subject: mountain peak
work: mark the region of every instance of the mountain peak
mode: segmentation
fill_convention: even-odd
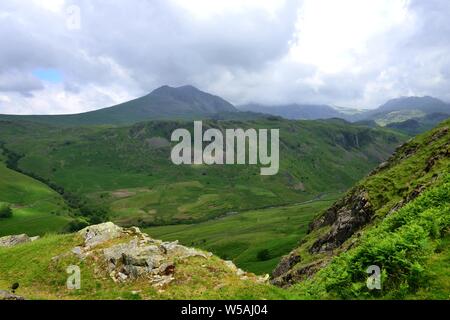
[[[422,109],[423,108],[439,106],[445,106],[446,103],[439,99],[429,96],[421,96],[423,97],[415,96],[405,96],[389,100],[379,108],[381,109],[385,109],[401,107],[405,108],[406,107],[410,108],[414,107]]]
[[[170,94],[178,92],[201,92],[199,89],[191,85],[185,85],[177,87],[173,87],[168,85],[164,85],[162,86],[157,88],[153,90],[150,94]]]

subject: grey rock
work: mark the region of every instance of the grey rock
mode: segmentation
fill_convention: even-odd
[[[278,277],[287,272],[294,266],[301,261],[301,258],[299,254],[294,251],[288,255],[283,257],[278,265],[274,270],[271,275],[275,278]]]
[[[2,237],[0,239],[0,247],[12,247],[21,244],[33,241],[25,234],[21,234],[19,235],[13,235]]]
[[[368,197],[367,191],[356,188],[348,195],[336,203],[329,209],[318,219],[314,221],[310,227],[310,229],[316,229],[327,225],[331,225],[331,230],[312,245],[309,251],[314,253],[330,251],[338,247],[348,239],[357,231],[371,221],[374,215],[374,211]]]
[[[104,223],[87,227],[78,232],[84,239],[85,243],[84,242],[85,246],[92,247],[113,239],[120,237],[123,233],[123,229],[116,225],[111,222]]]
[[[23,297],[16,295],[4,290],[0,290],[0,300],[26,300]]]
[[[78,232],[84,239],[84,243],[82,246],[73,248],[70,252],[81,258],[91,256],[98,257],[100,252],[100,258],[104,260],[105,270],[115,282],[119,282],[132,281],[139,278],[147,278],[155,287],[160,287],[169,283],[174,279],[175,269],[175,262],[189,257],[198,256],[206,259],[212,256],[212,254],[179,245],[177,241],[173,242],[164,242],[153,239],[146,234],[141,232],[138,227],[125,228],[121,228],[110,222],[88,227]],[[128,242],[119,243],[100,249],[94,248],[98,245],[112,239],[124,240]],[[235,267],[238,274],[245,276],[243,271]]]
[[[167,253],[169,255],[178,256],[176,257],[182,258],[186,258],[195,256],[199,256],[204,258],[208,258],[213,254],[207,254],[199,250],[193,248],[189,248],[178,244],[178,240],[174,242],[167,242],[162,244],[162,246]]]

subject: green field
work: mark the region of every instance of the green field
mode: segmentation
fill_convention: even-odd
[[[47,187],[46,185],[31,178],[6,168],[4,164],[0,161],[0,202],[8,203],[12,207],[13,214],[12,218],[0,219],[0,236],[21,233],[26,233],[29,235],[42,235],[48,232],[55,232],[62,231],[63,229],[71,219],[67,215],[67,207],[61,197],[55,192]]]
[[[145,229],[145,232],[155,238],[171,241],[179,240],[182,245],[197,247],[213,252],[221,258],[232,260],[235,264],[244,269],[259,274],[270,273],[280,260],[281,256],[292,250],[305,235],[313,217],[329,206],[337,195],[332,195],[319,200],[315,200],[302,204],[243,212],[197,224],[154,227]],[[263,250],[268,250],[266,256],[262,259],[257,256]]]

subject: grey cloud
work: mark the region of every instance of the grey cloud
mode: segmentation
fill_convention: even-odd
[[[22,74],[18,72],[5,72],[0,74],[0,92],[18,92],[24,96],[31,97],[33,91],[40,90],[44,89],[42,82],[38,79],[29,74]]]

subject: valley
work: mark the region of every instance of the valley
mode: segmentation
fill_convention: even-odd
[[[387,157],[406,137],[401,134],[386,130],[353,125],[341,120],[296,121],[268,118],[244,121],[228,120],[204,120],[204,128],[217,128],[223,131],[229,128],[276,128],[280,130],[280,172],[273,176],[261,176],[257,165],[173,165],[170,159],[170,135],[175,128],[184,127],[193,130],[193,122],[157,121],[140,123],[130,126],[55,127],[36,123],[3,121],[0,127],[0,136],[5,148],[17,157],[16,169],[53,187],[67,201],[69,209],[64,219],[73,221],[66,228],[70,230],[109,219],[123,226],[139,226],[165,239],[179,239],[182,243],[208,249],[257,273],[268,273],[281,257],[294,247],[297,239],[303,235],[310,220],[330,202],[324,200],[335,198]],[[269,252],[258,259],[257,254],[270,242]],[[319,195],[327,195],[323,200],[309,204],[298,204],[316,199]],[[43,235],[48,229],[33,229],[32,235]],[[4,235],[10,231],[2,221],[0,229]],[[232,224],[236,224],[234,236],[227,234]],[[303,227],[292,229],[298,221]],[[207,236],[201,236],[204,230],[210,230]],[[36,222],[46,221],[35,216]],[[58,232],[64,228],[59,227],[52,230]]]

